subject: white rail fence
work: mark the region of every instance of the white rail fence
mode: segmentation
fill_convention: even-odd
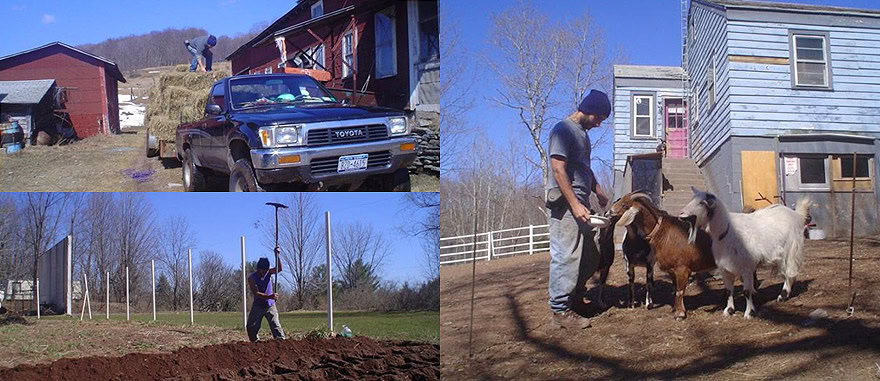
[[[492,231],[470,235],[440,238],[440,265],[447,265],[471,262],[475,259],[488,261],[498,258],[514,255],[532,254],[549,250],[549,225],[530,225],[528,226]]]

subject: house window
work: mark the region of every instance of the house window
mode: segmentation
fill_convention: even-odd
[[[318,2],[314,3],[311,7],[311,17],[312,19],[320,17],[324,14],[323,7],[323,0],[319,0]]]
[[[869,172],[869,158],[864,156],[860,157],[856,156],[855,177],[853,174],[853,158],[850,156],[840,156],[841,176],[842,179],[851,179],[854,177],[857,179],[862,178],[862,179],[870,177]]]
[[[795,87],[830,88],[829,73],[828,69],[829,65],[827,51],[827,35],[813,35],[794,33],[791,35],[794,59],[792,60],[793,72],[793,83]]]
[[[825,164],[826,160],[824,157],[799,157],[800,182],[802,186],[813,187],[824,187],[827,185],[826,170]]]
[[[437,3],[429,1],[418,2],[419,30],[420,45],[419,54],[421,62],[439,58],[439,28]]]
[[[798,155],[796,156],[787,156],[783,158],[781,168],[784,168],[784,183],[786,191],[827,191],[831,189],[831,184],[828,164],[829,160],[828,155]]]
[[[266,67],[264,70],[264,74],[272,74],[273,72],[272,67]]]
[[[853,188],[853,180],[855,180],[855,186],[857,191],[869,191],[873,190],[873,160],[871,156],[863,155],[857,156],[853,167],[853,159],[852,155],[840,155],[838,156],[833,156],[834,167],[833,168],[833,175],[834,189],[838,191],[851,191]]]
[[[633,137],[654,137],[654,97],[650,95],[633,95],[633,110],[632,133]]]
[[[376,78],[384,78],[393,76],[397,74],[396,59],[396,44],[395,29],[394,7],[391,7],[375,14],[375,22]]]
[[[716,94],[715,90],[716,86],[716,70],[715,57],[714,52],[711,57],[711,61],[707,68],[707,72],[706,76],[707,84],[708,110],[712,110],[716,102]]]
[[[319,69],[325,68],[325,62],[324,45],[322,44],[317,46],[313,49],[311,54],[317,65],[312,66]]]
[[[342,51],[343,59],[343,65],[342,70],[343,74],[343,78],[347,78],[352,75],[353,71],[354,64],[353,45],[354,40],[353,36],[353,31],[348,31],[343,37]]]

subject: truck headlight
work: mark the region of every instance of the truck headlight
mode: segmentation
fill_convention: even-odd
[[[301,145],[302,141],[302,125],[288,125],[286,126],[273,126],[261,127],[258,132],[261,141],[264,147],[271,148],[278,146]]]
[[[388,119],[390,130],[392,136],[397,135],[403,135],[408,133],[408,129],[407,122],[405,117],[393,117]]]

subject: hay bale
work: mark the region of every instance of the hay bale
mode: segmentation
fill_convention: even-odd
[[[189,70],[189,65],[185,64],[180,64],[182,65],[176,65],[174,69],[175,72],[188,72]]]
[[[182,120],[185,123],[202,119],[211,88],[216,81],[231,74],[226,70],[219,70],[211,73],[187,72],[188,65],[178,65],[173,72],[167,72],[160,75],[158,82],[151,90],[149,102],[146,108],[145,125],[149,127],[152,134],[163,140],[174,140],[176,129]]]

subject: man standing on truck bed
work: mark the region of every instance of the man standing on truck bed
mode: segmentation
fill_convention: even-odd
[[[281,327],[278,313],[275,303],[277,296],[272,287],[271,275],[282,271],[281,260],[277,261],[276,268],[269,268],[269,261],[267,257],[263,257],[258,260],[256,271],[249,276],[247,282],[250,290],[254,297],[247,320],[247,331],[250,341],[254,342],[258,340],[258,333],[261,327],[263,317],[267,318],[274,339],[285,339],[284,333]],[[276,258],[279,258],[278,253],[280,249],[276,247]]]
[[[586,328],[590,326],[590,320],[574,311],[573,307],[583,302],[586,281],[597,269],[600,256],[593,240],[595,233],[587,223],[591,214],[587,207],[590,193],[594,192],[603,208],[609,200],[596,181],[590,168],[591,148],[588,130],[599,126],[611,113],[611,104],[606,94],[593,89],[583,100],[575,112],[555,125],[550,132],[548,155],[551,171],[546,182],[547,207],[550,213],[549,226],[551,260],[549,267],[549,304],[553,313],[553,323],[564,328]]]
[[[211,34],[207,36],[198,37],[191,40],[186,40],[185,44],[187,48],[193,56],[193,57],[189,72],[195,72],[199,64],[199,58],[202,57],[205,59],[205,69],[208,73],[212,71],[212,66],[213,54],[210,49],[217,45],[217,38]]]

